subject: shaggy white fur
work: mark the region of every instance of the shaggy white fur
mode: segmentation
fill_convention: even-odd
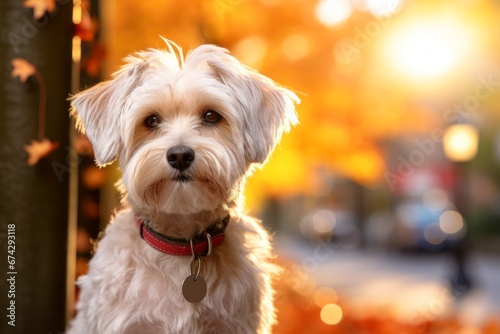
[[[273,254],[269,236],[258,221],[241,213],[241,194],[246,178],[253,168],[265,162],[283,133],[297,122],[294,106],[299,101],[294,94],[240,63],[224,49],[211,45],[201,45],[183,59],[181,49],[167,40],[167,50],[149,50],[127,58],[127,63],[111,80],[97,85],[72,97],[72,113],[77,119],[79,128],[86,133],[93,145],[97,164],[103,166],[117,159],[124,174],[118,187],[123,195],[124,206],[108,227],[89,266],[89,273],[78,280],[81,292],[77,307],[77,314],[67,333],[142,333],[269,333],[275,320],[272,280],[279,270],[272,262]],[[141,218],[155,231],[176,238],[190,239],[230,213],[231,220],[225,231],[225,240],[211,255],[202,257],[202,276],[207,284],[207,295],[200,303],[191,304],[184,299],[181,290],[182,282],[190,273],[190,257],[165,254],[153,248],[142,239],[135,222],[135,217]],[[174,147],[186,147],[192,150],[194,158],[186,168],[178,168],[167,161],[167,152]]]

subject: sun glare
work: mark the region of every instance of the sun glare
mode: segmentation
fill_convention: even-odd
[[[387,39],[386,52],[386,59],[394,69],[409,76],[416,78],[430,78],[439,76],[449,71],[459,63],[465,56],[470,38],[468,32],[456,22],[436,21],[421,21],[396,29],[392,35]]]

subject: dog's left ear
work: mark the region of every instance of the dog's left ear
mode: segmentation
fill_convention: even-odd
[[[251,163],[264,163],[279,141],[283,133],[289,131],[290,127],[298,123],[294,105],[300,102],[299,98],[291,91],[275,84],[272,80],[241,64],[229,55],[225,55],[224,61],[214,60],[208,60],[208,64],[226,85],[230,87],[244,111],[244,144],[247,161]]]
[[[70,114],[75,117],[77,121],[77,128],[82,132],[86,134],[92,144],[97,165],[104,166],[114,161],[122,145],[120,138],[120,122],[125,104],[127,98],[135,87],[140,83],[141,74],[145,67],[145,63],[142,59],[134,57],[127,58],[128,64],[115,74],[113,79],[105,82],[100,83],[75,95],[70,98],[71,104]]]

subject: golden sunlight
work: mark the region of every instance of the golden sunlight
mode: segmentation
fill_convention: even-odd
[[[393,30],[386,41],[385,50],[385,57],[390,64],[398,71],[412,78],[419,79],[424,79],[433,78],[443,74],[449,71],[466,59],[467,51],[471,44],[471,35],[464,26],[453,20],[446,20],[438,18],[429,20],[427,19],[406,24],[398,29]]]

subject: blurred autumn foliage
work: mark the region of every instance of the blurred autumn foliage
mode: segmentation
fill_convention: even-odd
[[[327,26],[318,19],[317,6],[320,1],[312,0],[283,1],[279,0],[245,1],[216,0],[187,2],[146,0],[140,2],[109,0],[102,3],[104,20],[103,25],[107,55],[105,62],[105,77],[120,67],[122,58],[130,52],[151,47],[163,47],[159,34],[179,43],[186,51],[202,43],[214,43],[228,48],[243,62],[255,68],[284,86],[294,89],[302,100],[299,110],[300,125],[286,136],[264,171],[257,173],[249,184],[247,192],[248,204],[252,207],[268,196],[278,197],[298,193],[314,193],[323,180],[318,179],[317,170],[323,168],[350,178],[366,186],[380,184],[386,169],[386,141],[409,134],[427,134],[443,123],[443,112],[450,107],[450,99],[467,93],[472,89],[476,74],[487,69],[491,54],[483,50],[492,36],[489,27],[496,25],[493,13],[498,11],[493,1],[464,1],[459,7],[455,1],[393,1],[402,7],[391,16],[378,17],[369,11],[358,9],[363,1],[352,2],[358,6],[349,18],[338,24]],[[450,17],[471,31],[474,44],[466,55],[480,61],[460,63],[448,76],[435,80],[413,83],[394,74],[390,67],[392,60],[384,59],[382,50],[394,31],[404,29],[405,23],[424,17],[424,22]]]
[[[255,198],[315,190],[314,169],[321,166],[334,169],[367,183],[371,183],[380,178],[384,164],[373,133],[364,131],[360,126],[361,115],[356,111],[362,102],[357,98],[356,87],[360,85],[359,77],[351,75],[350,70],[340,72],[335,68],[332,51],[338,32],[324,27],[314,18],[314,2],[282,2],[268,3],[253,1],[226,2],[208,1],[192,3],[148,1],[141,2],[115,1],[115,5],[107,4],[115,10],[109,26],[109,41],[108,74],[118,68],[122,57],[131,51],[151,47],[163,47],[158,36],[162,35],[179,43],[187,50],[201,43],[213,43],[226,47],[243,62],[272,78],[279,83],[296,91],[302,101],[299,110],[300,125],[287,135],[267,166],[255,176],[249,186],[250,202]],[[147,21],[135,20],[134,17],[148,17]]]

